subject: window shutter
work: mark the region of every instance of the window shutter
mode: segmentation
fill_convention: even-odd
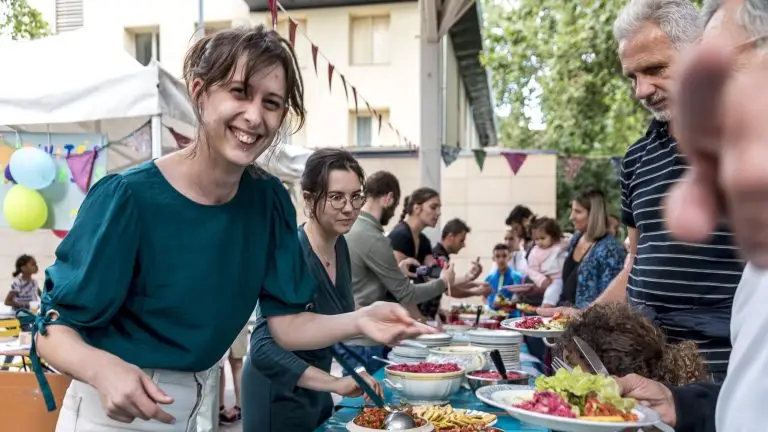
[[[81,28],[83,25],[83,0],[56,0],[56,32],[59,33],[75,30]]]

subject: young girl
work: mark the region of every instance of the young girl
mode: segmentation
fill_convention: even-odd
[[[10,291],[7,295],[5,301],[5,305],[11,307],[14,312],[20,309],[30,309],[31,304],[39,301],[40,292],[37,282],[31,277],[38,272],[36,261],[32,256],[26,255],[22,255],[17,258],[15,265],[15,269],[12,274],[15,279],[12,282]]]
[[[574,366],[580,366],[585,370],[591,370],[573,340],[574,335],[581,338],[594,350],[611,375],[622,376],[633,373],[658,381],[670,386],[682,386],[693,382],[706,380],[706,368],[694,342],[688,341],[677,344],[669,344],[662,330],[654,326],[648,318],[625,303],[610,303],[608,304],[597,304],[586,309],[579,315],[570,319],[556,349],[561,352],[565,361]]]
[[[186,55],[183,70],[189,96],[199,122],[195,141],[184,149],[100,180],[90,189],[67,236],[58,247],[54,264],[47,271],[41,311],[34,328],[42,328],[31,351],[36,372],[41,370],[35,351],[57,370],[73,378],[58,416],[57,431],[109,431],[184,432],[196,429],[196,415],[202,399],[201,387],[244,326],[258,303],[273,338],[287,351],[317,350],[362,333],[382,345],[434,331],[414,321],[399,304],[379,302],[342,315],[312,314],[317,282],[307,268],[297,232],[295,209],[288,192],[279,180],[253,165],[257,158],[280,141],[276,137],[287,119],[296,119],[299,128],[304,119],[302,78],[291,44],[275,32],[259,27],[222,30],[196,41]],[[51,411],[55,406],[50,389],[40,373],[42,392]],[[324,375],[318,382],[309,377],[303,385],[323,385]]]
[[[539,291],[544,290],[544,296],[541,307],[553,307],[558,304],[562,291],[563,284],[561,275],[565,256],[563,245],[563,236],[561,228],[555,220],[550,218],[538,218],[532,226],[532,234],[535,244],[528,257],[528,263],[526,275],[536,286]]]

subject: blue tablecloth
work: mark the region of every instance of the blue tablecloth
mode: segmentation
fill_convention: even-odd
[[[519,422],[498,408],[487,405],[478,399],[472,391],[463,387],[462,390],[449,400],[453,408],[473,409],[492,413],[498,416],[498,422],[494,426],[506,431],[517,432],[545,432],[549,430]],[[362,398],[345,398],[338,404],[339,410],[327,421],[314,432],[346,432],[346,424],[353,419],[365,403]],[[536,366],[532,361],[525,361],[531,358],[522,354],[527,354],[527,348],[523,345],[521,349],[522,370],[535,374]],[[389,404],[399,405],[399,398],[385,386],[385,399]],[[382,380],[385,372],[381,370],[375,374],[375,378]]]

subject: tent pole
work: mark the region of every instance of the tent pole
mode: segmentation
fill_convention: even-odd
[[[151,159],[156,159],[162,157],[162,126],[163,128],[161,117],[160,115],[153,115],[151,118]]]

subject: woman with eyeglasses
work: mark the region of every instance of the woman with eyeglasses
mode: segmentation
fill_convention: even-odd
[[[279,347],[271,337],[265,319],[259,318],[251,340],[250,355],[246,361],[242,377],[243,399],[243,431],[309,431],[315,429],[333,414],[333,403],[330,393],[354,397],[362,395],[362,391],[351,377],[336,378],[329,374],[333,357],[333,347],[304,351],[289,352]],[[308,158],[301,181],[307,222],[299,228],[299,240],[309,272],[317,281],[314,303],[314,312],[326,315],[336,315],[355,311],[355,304],[352,292],[351,266],[349,252],[343,235],[348,232],[357,218],[365,201],[362,188],[365,176],[362,169],[351,153],[338,149],[319,149]],[[363,370],[358,372],[375,389],[381,393],[380,384]]]

